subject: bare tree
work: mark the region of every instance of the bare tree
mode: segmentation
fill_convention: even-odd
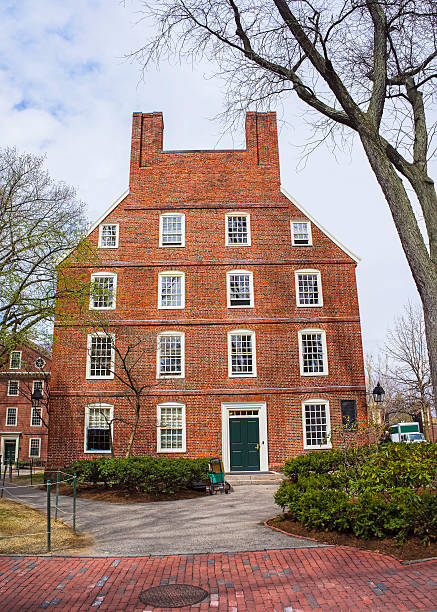
[[[357,134],[388,204],[423,305],[427,341],[433,384],[437,391],[437,193],[427,165],[434,152],[432,141],[437,126],[430,122],[429,115],[435,105],[435,80],[437,76],[437,8],[435,0],[312,0],[162,0],[143,3],[143,14],[153,22],[153,36],[135,54],[146,67],[151,62],[174,54],[195,59],[203,56],[216,63],[228,86],[229,109],[240,111],[252,105],[264,106],[284,93],[294,92],[302,102],[313,110],[316,117],[313,124],[323,139],[336,128],[343,134]],[[418,225],[423,218],[424,233]]]
[[[53,182],[43,166],[44,158],[28,154],[18,154],[15,149],[0,150],[0,365],[4,364],[10,350],[26,341],[38,331],[44,331],[44,325],[53,319],[56,299],[62,293],[67,296],[80,290],[76,282],[74,288],[69,277],[62,281],[63,269],[59,262],[72,249],[79,246],[74,255],[77,260],[85,248],[85,243],[82,239],[85,226],[82,203],[77,200],[74,190],[62,183]],[[57,289],[57,271],[60,275],[62,290]]]

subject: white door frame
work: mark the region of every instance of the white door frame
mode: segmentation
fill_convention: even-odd
[[[226,473],[230,471],[230,451],[229,412],[235,410],[258,410],[259,427],[260,459],[260,471],[268,471],[268,450],[267,427],[267,411],[266,402],[226,402],[221,404],[222,416],[222,457]],[[253,418],[252,415],[247,418]]]
[[[2,464],[4,464],[5,452],[5,441],[16,441],[15,448],[15,462],[18,458],[20,438],[21,433],[16,433],[10,432],[12,433],[2,433],[1,438],[1,458]]]

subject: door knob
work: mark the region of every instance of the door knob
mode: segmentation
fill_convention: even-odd
[[[256,444],[256,450],[259,450],[260,449],[260,445],[258,444]]]

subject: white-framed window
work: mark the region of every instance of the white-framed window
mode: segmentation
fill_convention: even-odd
[[[107,453],[111,452],[111,447],[113,432],[113,406],[105,403],[97,403],[85,406],[85,421],[84,444],[84,452],[89,453],[95,452],[102,453]]]
[[[256,377],[256,353],[255,332],[248,330],[235,330],[228,333],[228,375],[231,377]]]
[[[299,351],[300,373],[303,376],[315,376],[328,374],[328,366],[326,342],[326,331],[318,329],[306,329],[298,331]]]
[[[38,458],[40,457],[41,447],[41,439],[39,438],[30,438],[29,443],[29,457]]]
[[[250,217],[249,213],[239,212],[232,212],[225,215],[225,242],[226,246],[251,246]]]
[[[183,309],[185,306],[185,274],[182,272],[172,271],[160,272],[158,278],[158,309]]]
[[[320,399],[311,399],[302,402],[303,436],[303,444],[305,449],[310,449],[331,448],[330,423],[330,418],[329,401]]]
[[[167,452],[165,453],[177,452],[181,453],[186,452],[186,413],[184,404],[168,402],[157,405],[157,452]]]
[[[21,355],[22,355],[21,351],[11,351],[10,356],[10,363],[9,365],[10,369],[20,369],[21,365]]]
[[[90,302],[89,307],[90,310],[108,310],[115,309],[116,305],[116,296],[117,276],[115,273],[103,272],[99,272],[91,274]]]
[[[39,389],[43,394],[44,390],[44,381],[42,380],[34,380],[32,384],[32,394],[35,393],[36,389]]]
[[[296,270],[295,275],[296,303],[298,307],[319,307],[323,306],[322,288],[320,271],[312,269],[305,269],[301,270]]]
[[[17,396],[19,395],[20,381],[16,380],[9,380],[8,383],[8,388],[7,395],[10,396]]]
[[[8,407],[6,413],[6,426],[16,426],[17,424],[17,420],[18,408],[14,407]]]
[[[311,225],[309,221],[303,220],[291,220],[291,230],[292,246],[311,246],[312,242]]]
[[[99,242],[98,244],[99,248],[108,248],[113,249],[118,248],[119,240],[119,224],[108,223],[104,223],[99,226]]]
[[[46,364],[45,360],[41,357],[38,357],[35,362],[35,365],[37,369],[43,369]]]
[[[242,270],[233,270],[227,272],[227,308],[249,308],[254,306],[253,275],[252,271]]]
[[[114,335],[103,332],[96,332],[88,335],[87,344],[87,364],[86,379],[114,379],[114,364],[115,358],[114,341]]]
[[[42,411],[41,407],[32,407],[31,416],[31,426],[41,426],[42,422]]]
[[[185,336],[184,332],[168,331],[159,333],[157,343],[157,378],[185,378],[185,365],[184,352]]]
[[[160,215],[159,228],[159,247],[185,247],[185,215],[181,213],[165,213]]]

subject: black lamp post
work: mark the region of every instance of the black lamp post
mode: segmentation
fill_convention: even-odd
[[[32,407],[36,408],[40,408],[41,402],[43,398],[43,393],[40,387],[38,386],[37,386],[31,395],[31,399]]]
[[[374,388],[372,393],[375,403],[380,404],[384,401],[385,390],[381,387],[379,380],[378,383],[376,387]]]

